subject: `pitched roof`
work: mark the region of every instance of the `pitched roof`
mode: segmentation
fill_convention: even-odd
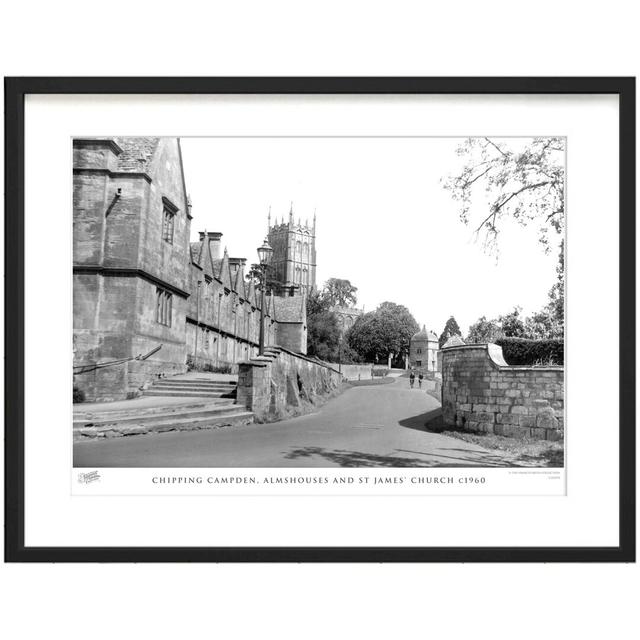
[[[227,251],[225,250],[218,272],[216,276],[223,284],[226,288],[230,290],[232,289],[231,276],[229,266],[229,260]]]
[[[238,268],[236,274],[235,278],[234,287],[235,291],[244,299],[246,299],[246,285],[245,280],[244,265],[240,264]]]
[[[252,278],[246,288],[246,294],[245,299],[254,307],[256,307],[256,290],[254,282]]]
[[[427,331],[423,324],[423,328],[412,336],[411,340],[420,340],[437,341],[438,339],[436,335],[433,331]]]

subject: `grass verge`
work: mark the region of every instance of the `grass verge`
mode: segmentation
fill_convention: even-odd
[[[363,380],[351,380],[346,382],[345,384],[351,386],[375,386],[379,385],[390,384],[394,382],[395,378],[385,377],[380,378],[376,378]]]
[[[427,430],[475,444],[486,449],[504,451],[514,456],[514,463],[518,465],[555,468],[562,468],[564,464],[564,442],[524,438],[507,437],[493,434],[477,433],[468,432],[454,427],[445,426],[442,421],[442,416],[438,416],[426,424]]]

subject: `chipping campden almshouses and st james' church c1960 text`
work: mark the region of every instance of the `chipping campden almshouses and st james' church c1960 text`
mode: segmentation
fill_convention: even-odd
[[[201,231],[197,242],[191,242],[192,206],[187,194],[179,138],[127,137],[73,140],[73,274],[74,324],[73,328],[74,382],[88,400],[114,400],[137,396],[144,387],[158,377],[186,372],[188,363],[237,370],[237,364],[258,354],[261,295],[255,280],[250,277],[246,258],[231,257],[222,245],[222,233]],[[272,264],[275,281],[265,300],[265,344],[277,345],[296,353],[306,353],[306,294],[316,286],[315,212],[312,224],[294,221],[293,208],[272,226],[270,214],[267,235],[274,250]],[[256,246],[263,240],[256,229]]]

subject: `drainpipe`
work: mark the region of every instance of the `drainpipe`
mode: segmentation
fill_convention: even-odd
[[[221,334],[220,321],[220,317],[222,293],[218,293],[218,305],[217,322],[218,338],[216,342],[216,366],[219,366],[219,355],[220,341],[222,336]]]
[[[196,322],[195,337],[194,360],[194,369],[198,370],[197,369],[198,351],[198,344],[199,322],[199,308],[200,296],[201,280],[197,280],[196,303]]]
[[[235,365],[237,358],[237,326],[238,304],[236,295],[234,292],[234,332],[233,355],[233,361]]]

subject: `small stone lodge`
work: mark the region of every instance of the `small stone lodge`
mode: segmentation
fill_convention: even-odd
[[[221,245],[221,232],[201,232],[198,242],[191,242],[192,208],[186,190],[179,138],[123,138],[77,139],[73,140],[73,215],[74,385],[84,392],[86,400],[113,400],[136,396],[143,386],[159,376],[186,372],[188,364],[237,367],[237,363],[257,355],[260,323],[260,295],[253,281],[245,279],[246,258],[232,258]],[[279,346],[295,353],[306,353],[307,333],[305,296],[293,285],[286,296],[268,294],[265,306],[265,344]],[[306,264],[315,263],[315,219],[313,229],[313,255],[309,252]],[[315,285],[315,273],[305,284]],[[292,242],[298,231],[291,227]]]
[[[434,332],[426,330],[424,324],[422,330],[413,335],[410,340],[409,357],[409,366],[413,369],[419,369],[428,372],[435,372],[437,369],[437,355],[439,348],[438,338]]]

